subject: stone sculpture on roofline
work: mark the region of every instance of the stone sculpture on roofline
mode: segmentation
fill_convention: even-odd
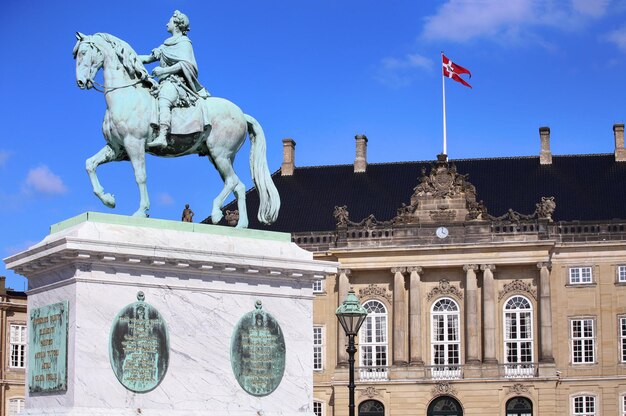
[[[225,99],[211,96],[198,82],[198,70],[191,42],[186,34],[189,29],[189,17],[176,10],[165,27],[173,35],[148,55],[139,56],[128,43],[110,34],[98,33],[88,36],[77,32],[77,42],[73,50],[76,61],[76,81],[80,89],[102,88],[107,107],[103,123],[106,145],[86,162],[86,168],[95,194],[108,207],[115,208],[115,196],[104,191],[96,173],[97,167],[104,163],[127,160],[132,163],[141,200],[134,216],[147,217],[150,206],[145,163],[146,154],[164,157],[176,157],[195,154],[209,158],[224,180],[224,187],[212,203],[211,219],[215,225],[224,217],[220,207],[231,192],[235,194],[239,216],[236,227],[246,228],[248,224],[244,185],[234,171],[233,160],[248,134],[251,142],[250,168],[252,177],[260,197],[258,220],[266,225],[275,222],[280,208],[280,199],[267,165],[265,136],[260,124],[252,116],[245,114],[233,103]],[[104,74],[104,85],[100,85],[93,79],[102,67]],[[150,76],[143,64],[160,61]]]

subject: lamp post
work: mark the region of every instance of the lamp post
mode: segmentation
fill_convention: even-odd
[[[344,302],[340,305],[336,311],[336,315],[348,338],[348,346],[346,350],[349,355],[349,382],[348,386],[349,390],[349,416],[355,416],[355,396],[354,369],[354,356],[356,351],[355,342],[355,338],[359,330],[367,315],[365,308],[360,304],[358,299],[355,294],[354,290],[351,288],[348,293]]]

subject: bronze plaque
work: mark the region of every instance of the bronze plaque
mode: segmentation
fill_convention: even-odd
[[[114,373],[121,384],[129,390],[139,393],[149,392],[158,386],[166,374],[169,362],[169,341],[166,323],[157,309],[144,302],[144,294],[140,291],[137,295],[138,302],[127,305],[119,312],[112,325],[110,339],[110,360]]]
[[[261,301],[256,301],[255,310],[247,313],[239,320],[231,339],[231,363],[234,374],[241,387],[250,394],[256,396],[266,396],[273,392],[281,382],[285,368],[285,357],[286,351],[284,339],[280,326],[273,316],[262,310]]]

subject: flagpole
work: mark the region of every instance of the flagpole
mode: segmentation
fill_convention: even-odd
[[[446,110],[445,87],[445,78],[443,74],[443,70],[442,68],[441,74],[442,78],[442,82],[443,112],[443,155],[447,155],[447,141],[446,120]],[[443,65],[443,52],[441,52],[442,57],[441,61]],[[447,161],[447,156],[446,158]]]

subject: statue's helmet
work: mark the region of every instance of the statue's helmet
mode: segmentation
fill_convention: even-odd
[[[173,21],[174,23],[183,34],[185,34],[190,30],[189,25],[190,25],[189,18],[183,13],[176,9],[173,15]]]

